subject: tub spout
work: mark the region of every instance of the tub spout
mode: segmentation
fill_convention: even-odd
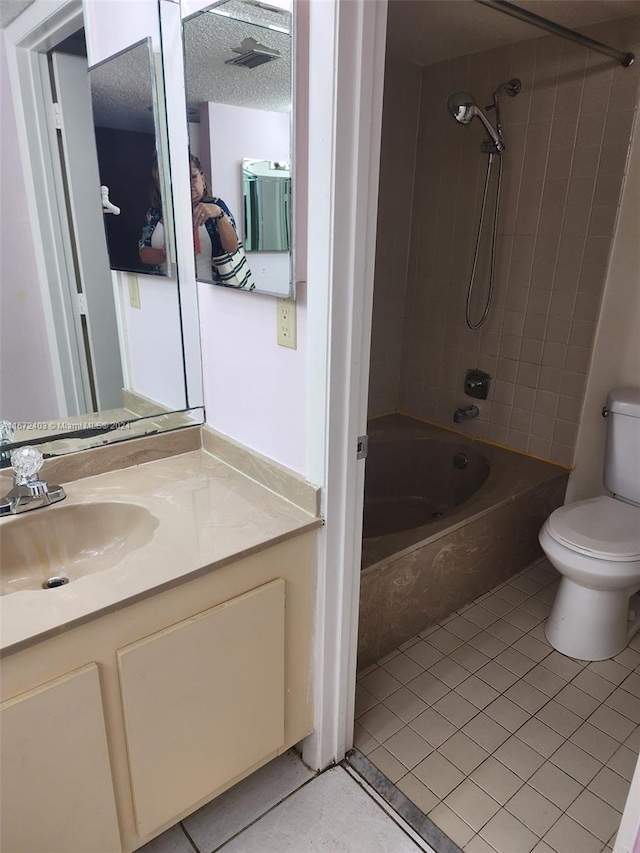
[[[466,407],[455,409],[453,416],[453,421],[456,423],[478,417],[479,413],[478,407],[474,405],[471,405]]]

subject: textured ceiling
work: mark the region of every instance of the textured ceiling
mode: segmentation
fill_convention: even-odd
[[[290,28],[290,13],[267,10],[255,5],[234,0],[216,8],[216,12],[204,12],[187,19],[183,25],[187,87],[187,97],[191,120],[197,120],[199,104],[209,101],[280,112],[290,111],[291,105],[291,35],[269,27]],[[228,65],[225,61],[238,55],[232,51],[246,38],[251,38],[268,47],[280,51],[282,57],[253,69]],[[234,16],[230,18],[217,13],[222,11]]]
[[[387,49],[390,55],[403,58],[423,65],[545,35],[544,31],[471,0],[389,0],[387,39]],[[640,2],[636,0],[514,0],[516,5],[570,28],[578,28],[606,20],[640,14]]]
[[[150,48],[149,42],[145,42],[114,57],[90,69],[90,81],[94,122],[95,126],[150,133],[154,134],[154,126]]]

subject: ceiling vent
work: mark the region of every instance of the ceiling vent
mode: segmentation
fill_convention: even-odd
[[[281,58],[281,53],[277,50],[261,44],[252,38],[246,38],[241,42],[239,47],[230,49],[239,56],[225,61],[226,64],[245,67],[251,69],[255,68],[261,65],[275,60]]]

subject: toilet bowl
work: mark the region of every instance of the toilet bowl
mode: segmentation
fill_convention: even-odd
[[[566,505],[555,511],[545,523],[539,534],[539,540],[545,554],[562,576],[560,584],[545,630],[548,641],[558,651],[573,658],[596,661],[612,657],[622,651],[640,627],[640,596],[634,595],[640,588],[640,507],[612,497],[603,496]]]

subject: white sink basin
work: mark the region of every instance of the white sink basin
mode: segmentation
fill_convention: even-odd
[[[131,503],[109,502],[95,502],[38,509],[6,520],[0,526],[0,595],[26,590],[50,589],[114,566],[126,556],[150,541],[159,522],[146,508]]]

